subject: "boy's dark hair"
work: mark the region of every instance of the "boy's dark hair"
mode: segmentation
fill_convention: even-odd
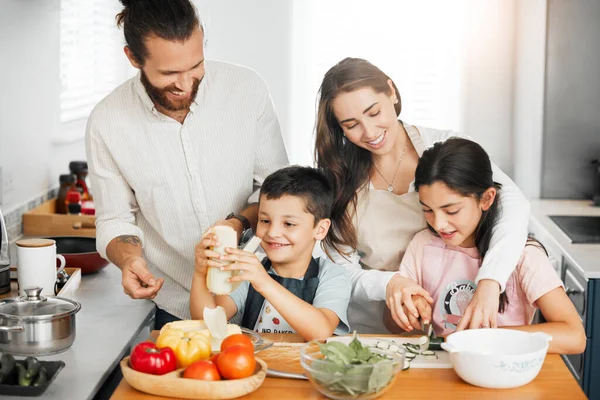
[[[442,182],[449,188],[465,196],[471,196],[480,200],[484,192],[491,187],[495,187],[499,192],[501,185],[493,181],[493,175],[491,163],[488,155],[480,145],[468,139],[453,137],[442,143],[438,142],[432,147],[425,151],[419,161],[415,174],[414,186],[417,193],[421,185],[431,185],[436,182]],[[500,213],[498,196],[488,210],[484,211],[475,232],[475,244],[483,260],[488,250],[493,230]],[[507,294],[503,292],[500,296],[499,313],[504,312],[508,303]],[[428,226],[432,232],[436,233],[432,227]]]
[[[149,37],[154,36],[171,41],[184,41],[190,38],[196,28],[202,27],[194,5],[188,0],[120,0],[125,8],[116,16],[117,26],[123,26],[125,41],[137,62],[143,65],[148,55],[148,51],[144,41]]]
[[[324,174],[319,170],[315,168],[300,166],[289,166],[276,171],[268,176],[263,183],[261,188],[260,195],[265,195],[267,199],[278,199],[286,195],[290,196],[301,197],[304,201],[307,212],[313,215],[315,219],[315,224],[321,220],[330,217],[333,198],[333,193],[332,188]]]

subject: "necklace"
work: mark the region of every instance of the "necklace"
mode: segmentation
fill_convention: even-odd
[[[393,192],[394,188],[393,189],[393,184],[395,180],[400,165],[403,160],[405,154],[406,146],[407,148],[408,137],[405,141],[401,155],[400,159],[397,166],[391,182],[388,182],[375,163],[373,161],[373,166],[374,166],[376,170],[388,186],[387,191],[389,192]]]

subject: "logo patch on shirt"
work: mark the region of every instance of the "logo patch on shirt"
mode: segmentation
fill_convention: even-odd
[[[469,280],[460,280],[448,284],[444,290],[441,293],[440,299],[441,303],[441,317],[446,329],[455,329],[460,319],[463,315],[468,305],[474,294],[477,285],[473,282]]]

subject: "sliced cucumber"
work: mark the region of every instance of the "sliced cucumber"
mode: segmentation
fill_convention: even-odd
[[[441,337],[430,338],[429,349],[430,350],[442,350],[441,345],[444,341],[444,339],[445,338]]]
[[[390,351],[396,352],[400,349],[399,348],[397,345],[393,344],[387,349]]]
[[[417,355],[409,352],[408,351],[405,355],[405,358],[409,360],[411,360],[417,357]]]
[[[387,350],[389,348],[389,344],[384,342],[378,342],[376,345],[377,349],[378,348]]]
[[[426,356],[430,356],[435,355],[435,352],[430,350],[425,350],[427,351],[423,351],[421,354]]]
[[[434,355],[429,355],[423,356],[427,359],[438,359],[438,357],[435,353]]]
[[[407,360],[405,360],[403,366],[402,371],[406,370],[410,368],[410,362]]]

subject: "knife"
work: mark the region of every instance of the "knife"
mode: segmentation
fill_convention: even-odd
[[[273,369],[269,368],[267,368],[266,376],[276,378],[284,378],[293,379],[308,380],[308,377],[304,374],[286,372]]]

